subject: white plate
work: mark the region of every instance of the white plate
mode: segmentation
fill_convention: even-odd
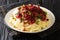
[[[8,22],[12,13],[17,13],[18,11],[18,7],[15,8],[9,11],[6,15],[4,19],[6,25],[11,28],[17,31],[27,33],[38,33],[36,32],[27,32],[21,31],[15,28],[8,23],[10,22]],[[42,30],[37,32],[41,32],[44,31],[48,29],[53,25],[55,21],[55,17],[53,13],[49,10],[43,7],[40,7],[41,9],[47,12],[47,14],[51,21],[47,28],[46,28]]]

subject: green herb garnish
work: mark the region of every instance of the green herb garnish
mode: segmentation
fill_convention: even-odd
[[[39,20],[36,20],[36,24],[38,25],[39,24]]]

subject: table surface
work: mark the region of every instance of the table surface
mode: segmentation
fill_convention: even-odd
[[[19,0],[0,0],[0,39],[3,40],[59,40],[60,38],[60,5],[59,7],[60,0],[45,0],[47,1],[43,0],[37,0],[39,1],[35,0],[36,1],[32,0],[23,0],[25,1]],[[29,35],[28,34],[18,33],[15,31],[9,28],[5,25],[3,21],[5,21],[3,19],[6,13],[11,9],[24,3],[25,3],[27,4],[28,3],[38,4],[39,6],[39,4],[44,7],[45,7],[53,12],[55,16],[56,20],[54,25],[49,29],[43,32],[37,34],[33,34]]]

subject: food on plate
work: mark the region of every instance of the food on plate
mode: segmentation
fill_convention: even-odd
[[[48,25],[50,21],[48,17],[47,16],[47,12],[43,11],[40,7],[40,6],[32,4],[27,4],[29,5],[23,5],[19,6],[17,10],[15,10],[19,12],[15,13],[15,12],[11,14],[12,16],[10,18],[9,23],[15,28],[21,31],[31,32],[35,32],[45,29],[43,28],[47,28],[47,24]]]

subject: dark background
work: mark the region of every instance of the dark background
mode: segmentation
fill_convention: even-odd
[[[24,34],[19,34],[11,36],[14,40],[60,40],[60,0],[31,0],[33,1],[29,0],[31,1],[27,0],[0,0],[0,6],[3,6],[4,5],[5,10],[6,8],[6,12],[14,7],[14,5],[24,3],[22,2],[26,3],[25,2],[27,3],[31,2],[29,3],[39,4],[44,7],[45,7],[50,10],[52,11],[55,16],[56,20],[54,25],[49,29],[43,32],[39,33],[37,34],[39,35],[35,34],[30,35]],[[5,40],[9,40],[7,39],[2,39]],[[8,37],[6,38],[9,38],[9,34]],[[27,1],[28,1],[29,2],[27,2]],[[1,26],[0,25],[0,27],[1,27]],[[6,32],[6,29],[5,30]],[[11,31],[11,30],[10,29],[10,31]],[[9,32],[9,31],[8,30],[8,32]],[[5,33],[4,34],[5,36]],[[7,32],[7,34],[8,34],[8,33]],[[1,38],[2,38],[2,37],[1,36]],[[11,40],[11,39],[10,38],[10,40]]]

